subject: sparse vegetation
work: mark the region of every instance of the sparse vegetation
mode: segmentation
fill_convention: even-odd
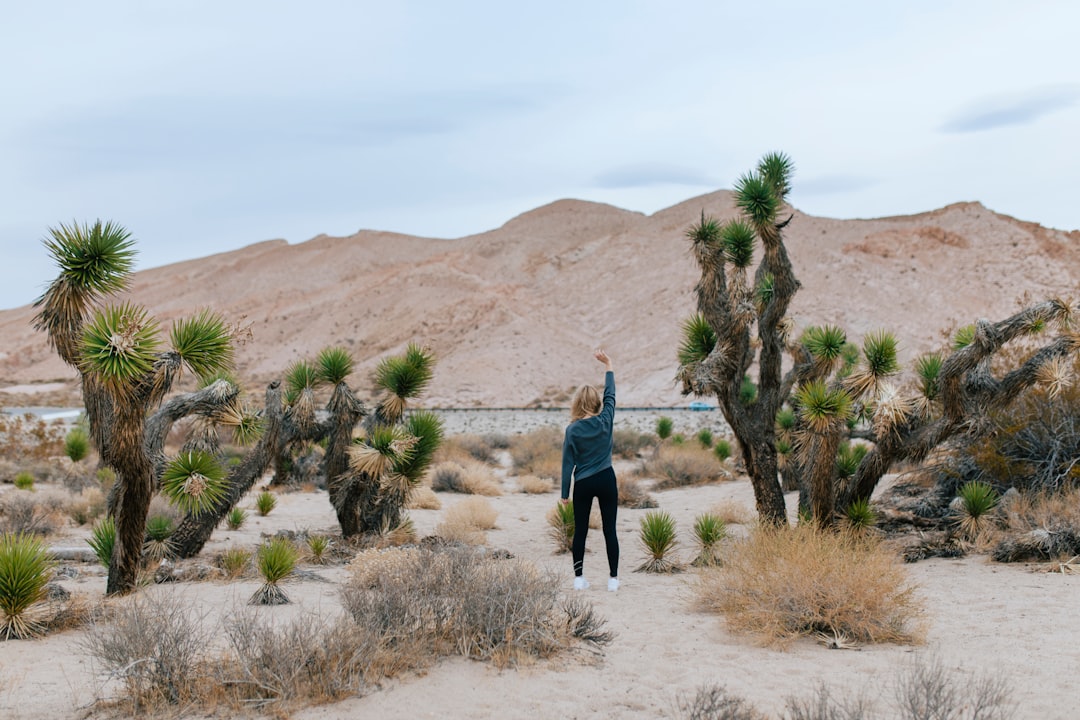
[[[47,582],[51,579],[54,564],[49,560],[45,546],[40,539],[32,535],[5,533],[0,536],[0,639],[29,638],[41,633],[41,626],[31,617],[33,607],[45,599]]]
[[[637,457],[642,452],[654,446],[656,442],[656,437],[648,433],[642,433],[632,429],[622,428],[616,428],[613,432],[613,455],[624,458],[632,459]]]
[[[554,482],[550,479],[546,479],[531,475],[526,475],[518,478],[518,488],[522,493],[531,494],[544,494],[552,492],[554,488]]]
[[[674,519],[666,511],[648,511],[640,518],[639,542],[646,553],[647,560],[636,569],[640,572],[665,573],[679,572],[682,568],[680,563],[673,557],[673,553],[678,544]]]
[[[176,527],[170,517],[156,515],[148,518],[147,523],[147,539],[144,545],[144,554],[148,563],[157,563],[170,554],[171,550],[169,538]]]
[[[93,526],[90,537],[87,542],[103,567],[109,568],[113,556],[116,539],[116,525],[112,517],[104,517]]]
[[[85,430],[80,426],[75,426],[66,434],[64,442],[64,451],[66,455],[73,463],[77,463],[86,458],[89,451],[90,445],[89,438]]]
[[[27,471],[23,471],[16,474],[13,483],[16,489],[29,491],[33,490],[35,481],[34,475]]]
[[[278,584],[292,573],[298,560],[298,553],[291,541],[283,537],[274,537],[259,547],[256,557],[256,567],[265,582],[250,599],[249,604],[266,605],[288,604],[290,600]]]
[[[718,439],[713,446],[714,455],[722,462],[730,458],[731,456],[731,447],[730,442],[725,439]]]
[[[999,497],[992,487],[984,483],[973,481],[965,484],[958,491],[958,501],[956,511],[956,520],[959,531],[966,539],[973,540],[979,536],[986,527],[988,515],[997,506]]]
[[[228,513],[226,517],[227,527],[231,530],[240,530],[246,522],[248,515],[247,511],[239,507],[233,507]]]
[[[719,481],[730,480],[732,476],[721,464],[714,453],[697,445],[670,445],[662,448],[644,463],[641,473],[648,477],[658,478],[653,489],[664,490]]]
[[[692,565],[699,567],[710,567],[720,564],[720,558],[717,553],[719,544],[727,535],[727,530],[724,522],[719,516],[709,513],[702,513],[695,518],[693,529],[699,552]]]
[[[466,461],[462,463],[447,461],[436,465],[430,470],[431,488],[436,492],[451,492],[490,496],[497,496],[503,493],[496,477],[488,466],[472,461]]]
[[[701,428],[695,436],[704,449],[709,449],[713,448],[714,438],[713,434],[708,428]]]
[[[223,551],[218,558],[217,564],[226,574],[230,578],[237,578],[244,574],[249,567],[252,557],[251,552],[243,548],[237,547],[232,547]]]
[[[672,435],[674,427],[674,423],[673,419],[667,416],[662,416],[657,419],[655,427],[656,436],[662,441],[669,439]]]
[[[617,475],[618,500],[619,506],[635,509],[648,509],[658,507],[658,503],[645,489],[639,480],[631,476]]]
[[[549,536],[553,541],[556,547],[556,553],[565,553],[571,550],[575,527],[574,509],[573,501],[565,503],[557,502],[547,514],[547,520],[549,527]]]
[[[321,564],[325,562],[326,558],[326,554],[330,547],[331,543],[329,536],[318,534],[307,535],[306,543],[309,555],[314,563]]]
[[[558,429],[551,427],[544,427],[512,438],[509,450],[511,456],[513,474],[520,475],[532,474],[537,476],[556,479],[561,477],[562,447],[562,434]]]
[[[797,636],[823,633],[857,642],[919,642],[918,619],[922,608],[895,557],[872,538],[819,528],[814,522],[793,527],[760,527],[753,530],[747,539],[733,542],[727,547],[723,569],[702,574],[697,593],[703,607],[724,613],[730,628],[757,635],[765,642],[782,644]]]
[[[267,516],[277,505],[277,498],[275,494],[269,491],[262,491],[255,497],[255,508],[260,516]]]
[[[441,501],[431,487],[423,485],[414,489],[410,494],[409,502],[407,507],[411,509],[424,509],[437,510],[441,509],[442,505]]]
[[[849,529],[857,533],[865,532],[874,527],[877,521],[877,515],[871,506],[869,501],[861,499],[852,502],[848,507],[845,513],[846,517],[846,522]]]

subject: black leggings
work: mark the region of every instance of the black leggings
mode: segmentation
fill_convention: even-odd
[[[610,467],[586,478],[575,480],[573,495],[575,528],[572,546],[572,552],[575,576],[581,576],[583,572],[583,562],[593,498],[597,498],[601,514],[609,567],[611,577],[618,577],[619,546],[616,534],[616,520],[618,501],[618,489],[614,471]]]

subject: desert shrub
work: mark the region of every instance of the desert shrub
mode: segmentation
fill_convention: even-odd
[[[441,509],[442,505],[441,501],[435,493],[432,488],[426,485],[419,485],[410,492],[408,501],[406,507],[410,509],[424,509],[437,510]]]
[[[754,512],[743,504],[733,499],[726,499],[715,504],[708,512],[718,517],[727,525],[748,525],[754,522],[756,516]]]
[[[613,454],[618,457],[629,458],[636,458],[639,453],[655,445],[656,439],[653,435],[626,428],[618,428],[613,431]]]
[[[513,474],[518,475],[532,474],[542,477],[561,478],[562,449],[563,435],[556,427],[545,427],[512,437],[509,451],[511,455]]]
[[[247,511],[239,507],[234,506],[227,514],[225,519],[228,528],[235,531],[241,529],[247,519],[248,515]]]
[[[88,436],[86,430],[81,427],[77,426],[71,429],[67,434],[64,441],[64,451],[67,457],[76,463],[84,459],[88,454],[90,445]]]
[[[725,614],[730,628],[758,635],[766,642],[783,643],[797,636],[822,632],[860,642],[914,642],[920,637],[916,621],[922,608],[898,561],[873,538],[819,529],[812,522],[794,527],[756,527],[747,538],[728,545],[722,569],[701,574],[696,592],[702,607]]]
[[[554,485],[552,479],[540,478],[534,475],[526,475],[518,478],[518,488],[520,492],[528,494],[544,494],[552,492]]]
[[[493,446],[484,438],[480,436],[468,434],[454,436],[446,441],[455,445],[461,451],[471,459],[487,464],[495,463],[495,454]]]
[[[321,564],[325,562],[326,558],[326,554],[330,547],[331,541],[327,535],[312,534],[307,536],[306,542],[309,556],[315,564]]]
[[[490,502],[481,497],[470,497],[461,500],[449,508],[445,514],[445,522],[452,524],[470,526],[479,530],[489,530],[495,528],[498,514]]]
[[[656,420],[655,427],[655,432],[657,436],[661,441],[666,440],[672,436],[674,425],[674,421],[669,416],[661,416]]]
[[[731,445],[729,441],[725,439],[718,439],[713,446],[713,452],[717,459],[722,462],[731,457]]]
[[[965,538],[973,540],[980,535],[987,526],[989,513],[997,506],[999,498],[995,490],[988,484],[976,481],[971,481],[961,486],[958,492],[955,510],[955,521],[960,532]]]
[[[447,461],[433,466],[430,471],[430,477],[431,487],[434,492],[453,492],[464,493],[464,467],[457,462]]]
[[[44,600],[47,594],[46,586],[52,577],[53,563],[49,560],[47,550],[41,540],[33,535],[5,533],[0,536],[0,639],[27,638],[40,634],[42,628],[32,615],[33,607]]]
[[[490,467],[473,461],[465,461],[464,463],[452,462],[440,463],[432,468],[430,474],[432,491],[440,492],[452,492],[491,496],[501,495],[502,491],[499,482]]]
[[[943,718],[962,720],[1005,720],[1014,716],[1015,707],[1011,699],[1011,690],[1005,678],[988,675],[973,675],[947,669],[937,657],[917,657],[901,672],[894,685],[898,716],[913,720]]]
[[[0,532],[18,534],[45,536],[52,534],[57,528],[57,513],[39,498],[27,493],[7,493],[0,497]]]
[[[361,694],[366,685],[365,677],[371,651],[367,638],[356,624],[343,617],[329,619],[310,613],[301,614],[283,624],[251,612],[233,614],[223,623],[230,653],[219,664],[218,674],[224,679],[228,695],[235,704],[251,707],[271,706],[284,710],[297,703],[327,702]]]
[[[695,518],[693,530],[699,552],[692,565],[700,567],[711,567],[720,563],[720,559],[717,554],[717,546],[727,535],[726,525],[722,519],[716,515],[709,513],[702,513]]]
[[[658,503],[644,488],[641,482],[634,477],[626,476],[617,476],[618,496],[618,505],[633,509],[648,509],[658,507]]]
[[[870,504],[869,500],[861,499],[853,502],[845,509],[845,519],[847,527],[853,531],[858,532],[864,532],[874,527],[877,521],[877,516]]]
[[[709,449],[713,448],[714,438],[712,431],[707,428],[701,428],[695,436],[704,449]]]
[[[677,546],[675,520],[665,511],[648,511],[641,517],[638,539],[647,556],[646,561],[635,570],[641,572],[668,573],[681,571],[681,564],[671,555]]]
[[[255,507],[260,516],[267,516],[277,505],[277,499],[275,494],[268,491],[262,491],[255,497]]]
[[[110,564],[116,541],[116,529],[115,520],[109,515],[100,520],[93,526],[90,536],[87,541],[102,566],[108,568]]]
[[[144,556],[148,562],[157,563],[170,554],[171,550],[169,538],[175,528],[175,524],[171,518],[161,515],[153,515],[146,520],[146,537],[143,550]]]
[[[27,471],[23,471],[16,474],[13,483],[16,488],[20,490],[33,490],[35,479],[33,474]]]
[[[175,705],[198,697],[200,686],[204,681],[205,653],[209,644],[211,630],[195,612],[192,604],[175,592],[161,593],[142,592],[130,596],[108,606],[91,622],[82,644],[84,650],[106,675],[124,682],[127,697],[136,711],[162,704]]]
[[[294,571],[298,558],[297,549],[288,538],[278,536],[272,538],[266,543],[260,546],[256,555],[256,567],[265,582],[249,600],[249,604],[268,605],[288,604],[290,600],[278,584]]]
[[[218,556],[216,564],[223,570],[228,577],[235,578],[242,576],[250,566],[252,557],[252,553],[246,549],[238,547],[232,547],[225,550]]]
[[[685,444],[686,438],[684,434],[680,433],[674,433],[670,439],[672,444],[678,446]]]
[[[80,526],[97,519],[105,512],[106,500],[104,495],[98,487],[86,487],[81,490],[78,496],[74,497],[68,505],[68,513],[73,521]]]
[[[786,711],[785,720],[866,720],[875,716],[871,700],[863,693],[852,698],[839,696],[834,693],[822,682],[809,698],[789,697],[786,701]],[[938,717],[950,717],[946,716],[925,716],[927,720]]]
[[[355,562],[349,567],[358,571],[342,588],[342,603],[353,620],[373,638],[378,651],[372,662],[385,673],[425,666],[438,656],[455,655],[492,661],[501,666],[512,664],[523,658],[551,656],[575,637],[599,646],[611,640],[601,630],[602,622],[579,601],[572,605],[560,601],[559,578],[519,559],[501,559],[467,548],[443,548],[387,551],[372,572],[372,564]]]
[[[646,476],[658,478],[653,489],[663,490],[731,479],[731,475],[721,464],[714,454],[698,446],[679,445],[665,447],[645,463],[642,471]]]
[[[682,718],[686,720],[764,720],[765,716],[760,713],[745,699],[732,694],[722,685],[711,683],[699,687],[692,697],[679,696],[677,706]]]
[[[575,530],[574,507],[572,501],[565,503],[557,502],[547,514],[547,522],[549,527],[548,534],[555,544],[557,554],[565,553],[570,551]]]

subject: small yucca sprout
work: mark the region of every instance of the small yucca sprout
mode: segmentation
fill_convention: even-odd
[[[696,433],[696,438],[702,446],[703,448],[708,449],[712,448],[714,440],[713,433],[707,428],[703,428]]]
[[[845,442],[839,446],[837,454],[836,465],[837,474],[840,479],[848,479],[854,475],[863,459],[868,451],[868,447],[865,444]]]
[[[344,381],[354,370],[354,361],[350,353],[344,347],[328,347],[321,351],[316,360],[316,367],[319,378],[331,385],[336,385]]]
[[[796,422],[796,416],[794,410],[785,406],[778,410],[776,416],[776,426],[778,430],[785,432],[789,432],[794,429]]]
[[[227,527],[231,530],[238,530],[243,526],[247,519],[248,515],[244,509],[235,506],[226,514],[226,519]]]
[[[171,548],[169,539],[174,529],[174,523],[170,517],[159,515],[148,517],[146,524],[146,532],[147,538],[144,543],[143,552],[148,562],[157,563],[170,554]]]
[[[698,567],[710,567],[720,564],[720,559],[717,554],[717,546],[727,535],[725,522],[717,515],[710,513],[703,513],[695,518],[693,530],[700,553],[691,564]]]
[[[392,527],[386,525],[381,529],[380,536],[380,541],[383,545],[390,546],[398,546],[410,544],[414,544],[417,540],[417,535],[414,522],[407,515],[403,515],[397,525]]]
[[[325,535],[309,535],[307,538],[307,545],[309,553],[313,562],[320,564],[324,563],[326,559],[326,554],[330,546],[331,542],[329,537]]]
[[[227,490],[226,473],[216,459],[210,454],[200,451],[190,451],[181,453],[166,466],[161,479],[162,492],[177,508],[186,513],[198,515],[211,508],[223,498]]]
[[[771,273],[766,272],[762,274],[761,278],[755,288],[755,296],[759,313],[770,303],[775,291],[775,276]],[[787,334],[786,329],[783,334]],[[786,322],[791,319],[785,319]]]
[[[103,567],[108,568],[111,561],[116,540],[116,526],[113,517],[108,516],[98,521],[92,528],[91,536],[86,540]]]
[[[828,369],[833,368],[837,361],[841,359],[847,340],[845,332],[837,326],[829,325],[809,327],[804,334],[802,341],[817,363]]]
[[[739,392],[739,398],[741,403],[746,406],[754,404],[757,400],[758,390],[757,386],[748,375],[744,375]]]
[[[656,434],[660,440],[665,440],[671,437],[674,426],[674,421],[669,416],[660,416],[656,422]]]
[[[845,514],[847,523],[849,528],[858,533],[864,533],[873,527],[876,523],[877,517],[868,500],[861,499],[855,501],[845,509]]]
[[[66,456],[74,462],[78,462],[85,458],[89,451],[89,438],[86,432],[82,427],[76,426],[71,429],[66,435],[64,443],[64,451]]]
[[[822,381],[813,381],[800,387],[796,394],[796,399],[802,421],[814,432],[824,433],[844,422],[850,417],[852,410],[852,399],[844,389],[831,389]]]
[[[765,180],[756,174],[745,174],[736,181],[734,188],[736,206],[758,227],[774,224],[780,204],[771,182]]]
[[[939,353],[929,353],[919,357],[914,364],[915,370],[919,380],[920,391],[926,399],[933,400],[937,398],[939,391],[939,379],[944,360]]]
[[[13,481],[15,488],[21,490],[33,490],[35,479],[33,474],[28,471],[22,471],[17,473]]]
[[[170,339],[173,350],[179,355],[183,363],[198,377],[205,377],[230,369],[233,363],[233,348],[229,329],[221,316],[209,309],[202,309],[193,317],[179,320],[173,325],[170,335]]]
[[[1055,399],[1065,390],[1071,386],[1074,380],[1073,362],[1059,356],[1050,359],[1041,365],[1036,372],[1037,381],[1045,388],[1050,398]]]
[[[987,524],[987,516],[997,506],[999,499],[997,492],[988,484],[977,481],[970,481],[961,487],[958,492],[959,502],[955,510],[957,525],[961,534],[969,540],[974,540],[983,530]]]
[[[54,565],[43,542],[32,535],[5,533],[0,537],[0,639],[29,638],[40,634],[42,627],[29,616],[34,605],[45,599],[47,592],[46,586],[51,578]]]
[[[731,457],[731,446],[729,441],[724,439],[718,439],[713,447],[714,454],[721,462],[726,460]]]
[[[788,439],[779,438],[775,441],[775,445],[778,455],[783,456],[789,455],[793,449],[792,443]]]
[[[570,552],[575,529],[574,508],[573,501],[565,503],[558,502],[548,514],[547,519],[549,527],[549,536],[554,542],[556,546],[556,553]]]
[[[684,321],[682,329],[683,339],[678,351],[678,360],[680,365],[684,366],[703,361],[708,357],[715,347],[717,339],[715,332],[702,314],[697,313]]]
[[[746,269],[751,264],[756,244],[756,237],[754,229],[748,224],[740,220],[732,220],[723,226],[721,230],[721,238],[723,245],[725,259],[738,269]]]
[[[234,547],[224,550],[218,559],[218,566],[231,578],[235,578],[243,575],[250,563],[252,555],[249,550]]]
[[[678,544],[675,528],[675,520],[665,511],[650,511],[645,513],[640,520],[639,541],[647,555],[646,561],[635,570],[642,572],[669,573],[681,571],[681,567],[677,561],[670,556]]]
[[[274,537],[258,549],[256,560],[256,565],[264,580],[264,584],[250,599],[249,604],[264,605],[276,605],[290,603],[289,598],[279,586],[280,581],[292,573],[295,568],[298,558],[297,550],[286,537]]]
[[[972,324],[959,328],[954,335],[952,346],[953,350],[960,350],[967,347],[974,341],[976,332],[976,326]]]
[[[276,507],[277,503],[276,495],[268,491],[262,491],[255,497],[255,507],[260,516],[266,516]]]
[[[122,393],[130,393],[136,380],[151,373],[159,344],[157,323],[147,313],[145,309],[129,302],[118,305],[110,305],[99,310],[85,326],[82,341],[82,367],[84,371],[98,376],[105,384]]]

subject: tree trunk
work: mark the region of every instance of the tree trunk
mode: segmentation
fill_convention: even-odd
[[[253,485],[262,477],[270,463],[281,431],[283,414],[279,381],[274,381],[267,387],[265,399],[265,414],[266,424],[262,435],[255,446],[228,475],[228,492],[215,506],[198,515],[188,514],[170,537],[172,553],[176,558],[189,558],[198,554],[222,519]]]
[[[809,466],[806,484],[810,492],[810,507],[813,518],[819,527],[826,528],[834,524],[836,505],[836,490],[833,480],[835,472],[835,460],[840,440],[839,430],[817,434],[812,450],[814,457]]]
[[[750,452],[745,465],[754,490],[757,511],[760,519],[763,523],[777,526],[787,524],[786,506],[784,496],[778,480],[776,450],[771,438],[756,437],[754,443],[750,446]]]
[[[111,453],[107,460],[117,473],[117,483],[120,488],[116,495],[117,503],[114,516],[116,524],[116,540],[109,569],[106,595],[123,595],[136,589],[145,533],[146,519],[153,490],[153,468],[145,452],[143,441],[143,412],[141,403],[135,402],[128,403],[120,402],[115,405],[116,412]]]

